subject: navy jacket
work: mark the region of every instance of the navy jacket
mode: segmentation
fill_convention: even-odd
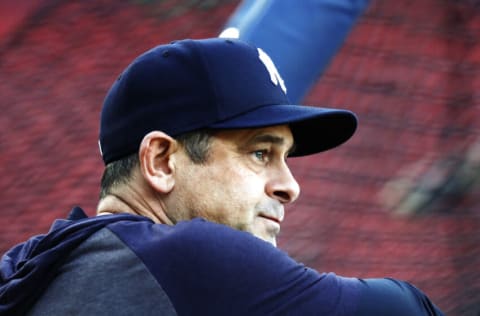
[[[4,255],[0,263],[0,315],[379,315],[443,315],[422,292],[409,283],[392,279],[364,279],[340,277],[332,273],[320,273],[295,261],[282,251],[248,233],[242,232],[200,219],[181,222],[174,226],[159,225],[144,217],[125,214],[87,218],[81,209],[75,207],[68,220],[56,220],[48,234],[34,237],[28,241],[13,248]]]

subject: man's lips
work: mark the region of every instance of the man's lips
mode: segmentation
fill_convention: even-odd
[[[273,216],[268,215],[264,214],[259,214],[259,217],[261,217],[275,222],[279,224],[279,225],[281,224],[281,220],[280,219]]]

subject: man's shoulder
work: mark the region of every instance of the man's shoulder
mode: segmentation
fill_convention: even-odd
[[[180,314],[194,314],[200,310],[210,315],[258,315],[273,314],[277,310],[287,310],[297,305],[306,295],[311,295],[312,285],[323,278],[318,273],[295,261],[282,251],[249,233],[237,230],[227,226],[200,219],[186,220],[171,226],[148,223],[135,223],[119,222],[107,227],[115,234],[136,254],[154,277],[167,293]],[[219,303],[211,304],[208,297],[216,297]]]

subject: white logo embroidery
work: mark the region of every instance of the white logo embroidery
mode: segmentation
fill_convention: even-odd
[[[273,84],[277,86],[280,85],[280,86],[286,95],[287,91],[285,84],[271,58],[261,49],[257,48],[259,54],[259,58],[265,66],[270,75],[270,78]]]

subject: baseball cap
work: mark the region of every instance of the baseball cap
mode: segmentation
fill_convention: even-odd
[[[256,128],[276,125],[289,124],[295,143],[295,151],[289,156],[302,156],[320,152],[333,148],[347,141],[356,130],[357,122],[355,114],[347,110],[291,104],[287,96],[287,90],[280,75],[268,55],[260,49],[237,39],[217,38],[206,39],[186,39],[155,47],[136,57],[112,85],[105,98],[101,114],[99,144],[103,160],[107,164],[138,151],[139,146],[144,136],[151,131],[160,130],[174,137],[180,134],[200,129],[227,129]]]

